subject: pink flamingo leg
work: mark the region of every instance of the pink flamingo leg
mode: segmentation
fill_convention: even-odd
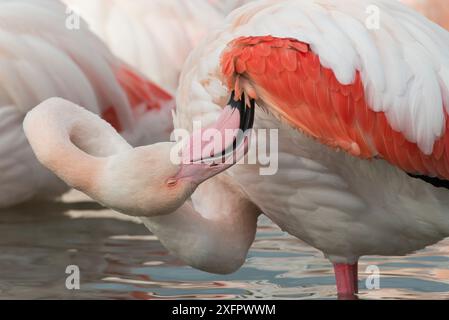
[[[334,270],[336,279],[337,289],[339,299],[357,299],[356,295],[358,292],[358,263],[352,264],[334,263]]]

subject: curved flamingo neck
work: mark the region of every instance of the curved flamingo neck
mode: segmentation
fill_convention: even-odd
[[[85,192],[93,190],[98,177],[105,165],[107,157],[122,151],[131,149],[127,142],[118,135],[112,127],[95,115],[82,108],[62,99],[54,98],[44,102],[28,113],[24,121],[24,129],[28,139],[39,161],[55,173],[70,186]]]
[[[192,196],[192,201],[188,201],[176,211],[169,215],[142,219],[145,225],[154,233],[167,249],[193,267],[209,272],[222,274],[231,273],[239,269],[245,261],[247,253],[254,240],[257,226],[257,219],[261,211],[245,197],[238,188],[231,184],[226,176],[219,175],[200,185]]]

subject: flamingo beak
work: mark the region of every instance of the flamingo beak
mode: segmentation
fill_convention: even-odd
[[[254,124],[255,108],[255,101],[246,98],[244,94],[237,100],[233,91],[230,100],[228,104],[223,110],[218,120],[211,126],[205,129],[199,130],[192,134],[187,144],[182,151],[182,162],[180,171],[174,179],[178,180],[187,178],[198,184],[230,168],[244,157],[248,150],[251,130]]]

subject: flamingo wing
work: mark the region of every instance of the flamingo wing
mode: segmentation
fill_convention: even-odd
[[[393,3],[389,11],[399,15],[409,14],[405,20],[398,23],[396,32],[384,29],[371,32],[349,16],[326,12],[326,16],[311,10],[307,13],[320,16],[323,27],[331,28],[334,23],[335,30],[342,30],[332,35],[340,37],[342,46],[347,45],[351,47],[338,48],[331,59],[326,54],[325,41],[329,41],[327,51],[331,50],[336,41],[329,38],[332,33],[317,40],[310,35],[310,41],[300,40],[306,37],[242,36],[229,43],[221,58],[221,68],[228,88],[238,93],[244,90],[255,98],[272,113],[309,136],[328,146],[346,151],[354,156],[366,159],[381,158],[411,174],[449,179],[449,130],[447,121],[449,96],[449,64],[440,60],[442,52],[447,52],[447,46],[438,52],[430,52],[430,48],[434,49],[436,36],[441,36],[441,40],[448,40],[449,35],[440,29],[435,36],[432,32],[413,35],[411,21],[428,29],[430,22]],[[406,36],[402,43],[395,43],[391,40],[400,34]],[[282,9],[276,7],[277,18],[282,17],[282,10],[290,10],[287,6]],[[251,17],[246,13],[247,24],[252,25]],[[298,27],[295,33],[301,35],[305,32]],[[378,5],[390,5],[383,1],[378,1]],[[416,44],[406,41],[409,36]],[[378,43],[379,39],[383,39],[385,43]],[[259,20],[262,14],[256,15]],[[415,52],[407,52],[413,48]]]
[[[208,0],[209,3],[214,7],[221,12],[226,15],[230,13],[232,11],[254,0],[228,0],[224,1],[216,0]]]

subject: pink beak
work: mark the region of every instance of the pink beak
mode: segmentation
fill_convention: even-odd
[[[204,129],[193,132],[183,150],[182,151],[182,164],[179,172],[175,179],[189,178],[198,183],[202,182],[231,167],[243,158],[248,150],[250,134],[254,121],[255,104],[253,100],[250,101],[245,99],[243,94],[240,100],[235,101],[233,92],[229,103],[222,111],[217,121],[212,125]]]

